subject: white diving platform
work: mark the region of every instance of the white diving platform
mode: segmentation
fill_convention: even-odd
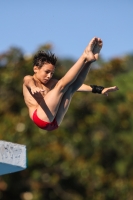
[[[26,147],[27,146],[14,143],[4,141],[0,140],[0,175],[2,175],[7,174],[19,171],[26,169],[27,165],[26,148]]]

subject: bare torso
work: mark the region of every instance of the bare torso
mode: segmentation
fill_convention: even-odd
[[[48,80],[50,81],[46,84],[42,84],[44,83],[39,82],[34,79],[36,87],[40,88],[41,89],[45,91],[41,92],[37,92],[33,95],[32,93],[31,95],[30,89],[28,89],[23,83],[23,92],[24,100],[29,110],[29,114],[31,119],[32,119],[33,112],[35,111],[42,100],[44,100],[45,95],[54,88],[56,84],[59,81],[55,79]]]

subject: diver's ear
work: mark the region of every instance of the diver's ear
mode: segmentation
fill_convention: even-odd
[[[33,69],[34,73],[38,73],[36,72],[40,69],[36,66],[34,66]]]

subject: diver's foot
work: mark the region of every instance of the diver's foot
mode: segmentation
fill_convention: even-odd
[[[99,38],[98,38],[94,46],[92,51],[96,60],[98,60],[100,51],[103,45],[103,43],[101,39]]]
[[[94,62],[96,60],[95,55],[93,51],[94,51],[95,47],[96,46],[98,42],[98,38],[94,37],[94,39],[93,37],[84,51],[84,53],[83,53],[85,57],[85,61],[88,62]],[[98,49],[97,52],[95,49],[96,55],[97,53]]]

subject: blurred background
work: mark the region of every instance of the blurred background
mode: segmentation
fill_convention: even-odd
[[[20,2],[15,0],[11,2],[6,0],[0,3],[0,33],[1,37],[0,50],[0,140],[27,145],[27,156],[28,164],[27,169],[20,172],[0,176],[0,199],[3,200],[104,200],[133,200],[133,122],[133,90],[132,86],[133,74],[133,44],[132,40],[133,26],[133,2],[130,0],[124,1],[114,1],[108,2],[104,0],[94,2],[87,0],[82,1],[40,0],[32,0]],[[115,85],[119,87],[119,91],[112,93],[107,97],[103,95],[88,93],[75,93],[69,109],[60,128],[52,132],[48,132],[40,129],[33,124],[28,115],[28,111],[24,103],[22,91],[23,77],[28,74],[33,74],[32,65],[32,60],[35,53],[40,49],[49,50],[56,54],[58,58],[58,66],[54,76],[60,79],[79,57],[90,40],[94,35],[102,38],[104,44],[101,52],[100,59],[93,65],[85,82],[87,84],[95,84],[109,87]]]

